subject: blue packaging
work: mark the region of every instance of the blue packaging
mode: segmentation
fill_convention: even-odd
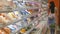
[[[27,11],[23,10],[19,12],[23,15],[29,15],[29,13]]]
[[[10,28],[12,32],[13,32],[17,29],[12,26],[14,25],[9,25],[8,28]]]

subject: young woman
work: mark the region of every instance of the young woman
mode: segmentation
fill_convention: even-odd
[[[54,1],[52,1],[50,2],[49,11],[50,11],[48,19],[49,20],[49,24],[55,23],[55,13],[57,9],[56,9]]]
[[[57,9],[56,9],[54,1],[52,1],[50,2],[49,11],[50,11],[48,19],[48,24],[50,25],[55,23],[55,13]],[[54,34],[55,30],[54,28],[51,28],[51,34]]]

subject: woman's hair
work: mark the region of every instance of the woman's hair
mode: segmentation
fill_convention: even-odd
[[[55,7],[55,5],[54,1],[51,1],[50,4],[50,9]]]
[[[55,13],[55,5],[54,1],[51,1],[50,3],[50,7],[51,13]]]

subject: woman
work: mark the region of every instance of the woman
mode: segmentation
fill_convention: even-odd
[[[50,12],[48,19],[49,23],[49,25],[56,23],[55,22],[55,13],[56,9],[54,1],[51,1],[50,4],[49,8]],[[51,34],[54,34],[55,30],[55,28],[51,28]]]
[[[55,23],[55,13],[56,9],[54,1],[51,1],[50,4],[49,9],[50,13],[48,18],[49,22],[49,24]]]

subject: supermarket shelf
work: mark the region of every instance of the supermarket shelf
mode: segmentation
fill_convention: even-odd
[[[41,31],[41,29],[38,30],[33,33],[36,34],[41,34],[42,29]]]
[[[40,4],[41,0],[12,0],[14,1],[18,1],[29,2],[39,2]]]
[[[18,30],[13,33],[10,34],[14,34],[19,33],[20,29],[25,28],[23,27],[27,27],[31,24],[35,22],[33,21],[36,21],[37,18],[35,19],[25,26],[24,26]]]
[[[20,9],[39,9],[39,7],[30,7],[24,6],[20,6]]]
[[[3,9],[0,9],[0,13],[6,13],[13,12],[13,7],[5,6],[4,5]]]
[[[35,28],[38,30],[34,31],[33,30],[34,33],[32,34],[41,34],[43,29],[45,25],[44,23],[44,26],[41,28]],[[33,29],[33,28],[37,27],[36,26],[32,28],[30,29],[32,30],[30,30],[23,34],[27,34],[31,33]],[[41,20],[41,23],[39,23],[40,25],[43,24]]]
[[[35,26],[31,28],[31,29],[24,33],[25,34],[29,34],[35,27]]]
[[[32,7],[32,6],[25,6],[25,5],[21,5],[20,3],[18,3],[18,1],[13,2],[16,3],[17,6],[19,9],[39,9],[41,6],[38,6],[38,7],[34,6]],[[26,1],[26,2],[30,2],[30,1]],[[39,5],[40,5],[40,2]],[[25,1],[24,2],[25,2]]]
[[[34,16],[38,14],[38,12],[36,12],[30,15],[26,16],[26,17],[30,18],[28,17]]]
[[[41,0],[22,0],[25,2],[41,2]]]
[[[31,29],[24,33],[25,34],[29,34],[36,26],[36,25],[31,28]],[[39,20],[39,18],[35,19],[35,21],[34,22]]]
[[[43,29],[45,25],[46,26],[47,23],[46,24],[47,20],[44,21],[44,19],[46,19],[46,17],[45,17],[47,14],[43,15],[40,16],[40,17],[35,17],[34,20],[31,20],[30,22],[28,22],[28,24],[25,24],[25,21],[23,21],[26,16],[26,18],[29,18],[33,16],[36,16],[38,14],[38,11],[37,12],[33,12],[33,14],[29,14],[29,15],[22,15],[22,19],[18,19],[13,21],[14,21],[2,26],[1,28],[4,28],[4,27],[9,27],[10,25],[13,25],[13,27],[15,28],[14,25],[18,25],[18,26],[16,26],[17,28],[15,30],[11,30],[11,33],[10,34],[16,34],[16,33],[19,33],[19,32],[22,28],[24,28],[24,27],[29,27],[32,24],[34,25],[31,27],[32,28],[25,32],[24,34],[29,34],[37,26],[37,23],[40,24],[41,26],[38,27],[41,29],[35,32],[36,34],[41,34]],[[17,8],[15,10],[20,11],[20,10],[25,10],[25,9],[40,9],[44,6],[46,7],[46,5],[44,5],[41,7],[41,5],[42,3],[41,2],[42,0],[12,0],[14,2],[15,1],[16,4],[17,5]],[[35,2],[35,3],[38,3],[36,5],[38,6],[34,6],[33,4],[32,6],[27,6],[22,4],[21,6],[20,4],[21,2],[19,3],[18,1],[23,1],[23,2]],[[9,12],[13,12],[13,10],[9,10],[9,11],[8,10],[3,10],[4,11],[0,10],[0,13],[9,13]],[[42,12],[42,14],[46,13],[46,12]],[[21,24],[21,27],[20,27],[20,24]],[[43,20],[44,22],[42,22]],[[21,22],[19,23],[19,22]],[[36,23],[36,22],[38,22]],[[15,24],[13,25],[13,24]],[[38,4],[38,5],[37,5]],[[22,24],[21,23],[22,23]],[[19,27],[18,26],[19,26]],[[42,27],[41,27],[42,26]],[[12,32],[13,31],[13,32]]]
[[[44,28],[46,25],[45,23],[44,26],[42,25],[44,27],[40,28],[40,30],[36,33],[38,34],[42,34],[43,32],[42,33],[43,29],[46,29]],[[42,21],[41,24],[43,24]]]
[[[4,25],[0,24],[1,26],[0,27],[5,27],[12,24],[22,21],[26,16],[28,18],[32,16],[34,16],[38,14],[38,12],[36,13],[34,13],[30,15],[24,16],[22,16],[23,19],[18,19],[10,23]]]
[[[41,34],[42,29],[45,27],[43,26],[43,27],[39,29],[41,30],[36,31],[35,34]],[[37,26],[33,27],[28,31],[25,33],[23,34],[28,34]],[[41,23],[38,24],[43,24],[42,22],[43,22],[44,21],[40,21]],[[40,18],[36,19],[39,20],[39,19]],[[47,23],[44,24],[45,25]]]
[[[10,23],[4,25],[0,28],[7,27],[9,25],[16,23],[20,21],[22,21],[22,19],[17,19],[19,20],[16,20]]]

